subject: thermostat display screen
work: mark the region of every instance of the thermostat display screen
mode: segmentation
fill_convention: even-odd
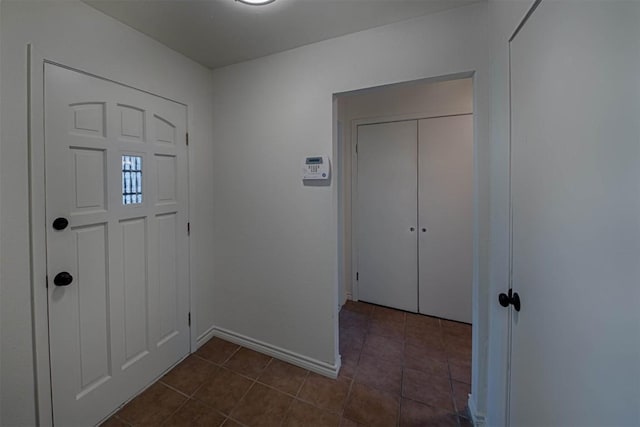
[[[306,164],[322,164],[323,162],[322,158],[320,157],[308,157],[306,160]]]

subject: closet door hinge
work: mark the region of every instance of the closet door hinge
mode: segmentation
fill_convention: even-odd
[[[191,314],[189,311],[188,316],[188,326],[191,326]]]
[[[355,151],[357,155],[358,153],[358,144],[355,145]]]
[[[190,235],[190,222],[188,222],[187,225],[187,234]]]
[[[357,272],[356,275],[356,279],[358,282],[359,278],[359,272]]]
[[[189,134],[187,131],[186,135],[186,139],[185,142],[186,140],[186,145],[189,146]]]
[[[47,290],[49,287],[48,274],[47,276],[46,274],[45,278],[46,278],[45,283]]]

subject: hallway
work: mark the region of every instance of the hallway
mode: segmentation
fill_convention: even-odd
[[[466,408],[467,396],[470,391],[471,326],[358,302],[348,301],[340,312],[340,352],[342,356],[342,367],[338,379],[332,380],[217,338],[211,340],[103,424],[105,427],[150,425],[177,426],[349,426],[368,425],[391,426],[471,426]]]

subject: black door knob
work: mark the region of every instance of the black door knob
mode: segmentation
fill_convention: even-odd
[[[499,304],[503,307],[507,307],[512,304],[515,310],[515,311],[519,312],[521,308],[521,304],[520,299],[518,293],[513,293],[511,288],[509,289],[508,294],[500,293],[498,298],[499,300]]]
[[[521,308],[521,304],[520,299],[518,293],[514,293],[512,297],[512,299],[511,303],[516,311],[519,312]]]
[[[52,225],[55,230],[63,230],[67,227],[69,223],[67,219],[63,217],[59,217],[54,220]]]
[[[510,304],[510,299],[508,295],[504,293],[500,293],[499,296],[499,304],[503,307],[508,307]]]
[[[54,279],[54,284],[57,286],[67,286],[73,282],[73,276],[67,272],[61,272],[56,275]]]

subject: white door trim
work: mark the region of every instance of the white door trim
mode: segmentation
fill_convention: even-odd
[[[48,310],[48,296],[46,284],[47,266],[46,243],[45,168],[44,99],[44,63],[51,64],[96,78],[111,82],[168,100],[184,106],[187,112],[186,123],[187,133],[189,129],[189,106],[185,103],[150,92],[113,80],[72,67],[46,57],[29,43],[26,50],[27,56],[27,97],[28,157],[29,221],[30,281],[32,300],[33,348],[35,390],[36,394],[36,423],[40,426],[53,426],[52,395],[50,376]],[[190,331],[190,352],[197,348],[195,317],[195,297],[192,287],[190,271],[191,264],[190,253],[191,242],[188,236],[187,270],[190,308],[192,321]],[[187,146],[187,218],[190,218],[190,186],[190,151]]]
[[[509,98],[509,132],[508,153],[509,163],[508,168],[509,172],[508,179],[508,215],[509,219],[508,232],[508,289],[512,289],[513,285],[513,224],[512,169],[512,111],[511,107],[512,99],[511,72],[511,44],[512,42],[532,15],[542,2],[542,0],[533,0],[531,5],[516,27],[508,41],[508,66],[509,90],[508,94]],[[505,381],[504,387],[505,393],[504,411],[506,424],[507,427],[511,425],[511,410],[511,357],[512,337],[513,321],[512,317],[513,311],[509,307],[507,316],[506,361],[504,368],[506,372],[504,377]]]
[[[473,111],[467,113],[463,113],[443,115],[425,115],[421,113],[416,113],[356,119],[351,121],[351,140],[349,141],[351,146],[351,252],[351,262],[352,266],[351,273],[351,291],[352,298],[355,302],[359,300],[359,292],[357,276],[358,270],[358,225],[357,221],[358,213],[358,191],[357,193],[358,183],[357,179],[358,173],[357,146],[358,136],[358,127],[364,125],[388,123],[446,117],[473,115]],[[476,141],[475,130],[475,118],[474,121],[474,146]]]

